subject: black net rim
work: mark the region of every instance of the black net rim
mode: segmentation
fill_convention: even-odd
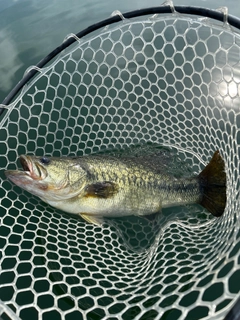
[[[194,15],[209,18],[225,23],[227,23],[231,26],[240,30],[240,19],[234,16],[230,15],[226,15],[226,13],[215,10],[200,7],[184,6],[173,6],[169,5],[165,6],[153,7],[136,10],[121,14],[117,14],[111,17],[94,24],[79,32],[75,36],[77,37],[71,37],[66,40],[59,46],[52,51],[36,65],[36,68],[30,70],[18,83],[10,92],[3,101],[1,105],[5,106],[9,105],[22,88],[38,73],[41,68],[42,68],[54,58],[61,52],[67,48],[79,39],[99,29],[104,27],[121,21],[124,19],[130,19],[139,17],[147,15],[162,14],[170,14],[175,12],[183,14]],[[0,117],[6,108],[2,107],[4,108],[0,108]]]
[[[38,73],[40,69],[47,65],[52,59],[79,39],[97,30],[109,25],[119,22],[123,19],[130,19],[139,17],[144,16],[158,14],[170,14],[176,12],[181,14],[185,14],[204,17],[219,21],[223,23],[227,23],[231,26],[235,28],[240,30],[240,19],[236,17],[230,15],[226,15],[226,13],[215,10],[200,7],[182,6],[177,6],[173,7],[169,5],[165,6],[154,7],[131,11],[126,13],[116,15],[101,21],[88,27],[76,34],[76,37],[70,37],[59,46],[52,51],[45,57],[36,65],[37,69],[31,69],[11,91],[3,101],[2,104],[6,106],[10,104],[23,87]],[[225,320],[235,320],[240,319],[240,297],[233,307],[224,319]],[[6,109],[4,108],[0,108],[0,117]]]

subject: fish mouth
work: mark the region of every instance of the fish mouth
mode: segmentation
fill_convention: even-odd
[[[19,159],[23,170],[24,170],[24,173],[28,175],[30,177],[35,180],[42,180],[46,178],[47,174],[47,173],[46,169],[37,162],[36,162],[29,156],[21,155]]]
[[[19,158],[22,167],[23,169],[26,173],[30,173],[32,170],[30,168],[30,163],[31,162],[27,161],[27,157],[23,156],[20,156],[20,160]]]
[[[45,177],[47,177],[47,171],[37,162],[37,158],[35,161],[35,157],[21,155],[19,159],[23,170],[7,170],[5,171],[5,175],[7,178],[18,186],[19,186],[33,194],[35,194],[39,196],[39,192],[43,193],[48,188],[48,184],[44,181]]]

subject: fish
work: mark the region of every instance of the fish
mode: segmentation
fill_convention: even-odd
[[[87,222],[97,225],[101,225],[106,217],[120,217],[134,215],[145,217],[160,213],[162,208],[197,203],[202,206],[214,216],[219,217],[224,213],[227,199],[226,194],[226,176],[224,160],[217,149],[208,164],[199,174],[187,177],[175,177],[166,170],[166,165],[159,155],[125,156],[117,157],[112,155],[94,154],[76,157],[54,157],[22,155],[19,158],[23,170],[8,170],[4,173],[10,181],[54,207],[68,213],[79,215]]]

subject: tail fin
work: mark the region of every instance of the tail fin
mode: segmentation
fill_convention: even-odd
[[[226,177],[224,161],[220,155],[219,151],[216,151],[213,156],[209,163],[198,176],[200,182],[200,186],[202,190],[202,198],[200,204],[216,217],[220,217],[223,213],[225,208],[226,202]]]

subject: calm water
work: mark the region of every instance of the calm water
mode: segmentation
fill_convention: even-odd
[[[22,77],[26,69],[31,65],[35,65],[44,57],[62,42],[66,35],[78,32],[92,24],[110,16],[115,9],[124,12],[149,6],[159,6],[163,0],[151,0],[147,2],[142,0],[124,0],[120,1],[110,0],[101,1],[97,0],[51,0],[0,0],[0,103]],[[239,0],[212,0],[208,1],[202,0],[175,0],[174,5],[183,5],[187,3],[189,5],[216,8],[223,6],[228,6],[230,14],[240,17],[240,4]]]
[[[156,0],[151,0],[147,2],[143,0],[124,0],[120,1],[112,0],[90,0],[86,1],[78,0],[54,0],[50,1],[46,0],[0,0],[0,99],[0,103],[22,77],[24,72],[29,66],[37,64],[39,60],[44,57],[63,41],[66,35],[78,32],[92,24],[110,16],[114,10],[119,10],[125,12],[150,6],[159,6],[162,1]],[[187,5],[215,8],[223,6],[228,6],[230,14],[240,17],[240,2],[236,0],[212,0],[208,1],[204,0],[175,0],[174,5]]]

